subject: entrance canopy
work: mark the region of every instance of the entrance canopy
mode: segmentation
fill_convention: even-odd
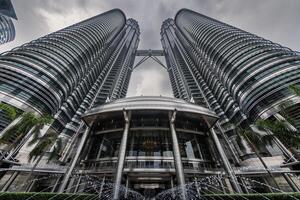
[[[212,111],[204,107],[187,102],[183,100],[174,98],[157,96],[140,96],[138,97],[130,97],[121,99],[101,105],[90,110],[83,115],[83,119],[90,127],[96,119],[99,120],[106,118],[115,117],[118,115],[123,116],[123,111],[145,111],[143,112],[152,111],[156,111],[167,112],[176,110],[179,115],[185,115],[185,117],[190,118],[201,121],[206,123],[209,128],[214,125],[218,118],[216,114]]]

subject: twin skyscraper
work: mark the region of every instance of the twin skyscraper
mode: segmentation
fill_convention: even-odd
[[[259,162],[253,148],[243,138],[238,141],[237,127],[244,129],[251,126],[259,119],[284,120],[288,118],[293,120],[293,125],[287,122],[292,130],[300,129],[300,97],[291,92],[290,87],[300,85],[300,57],[299,53],[260,37],[190,10],[182,9],[176,14],[175,19],[168,19],[163,22],[161,29],[161,42],[173,93],[175,98],[157,97],[137,97],[125,98],[134,64],[139,42],[140,29],[135,19],[127,19],[122,10],[114,9],[32,41],[0,55],[0,102],[11,105],[21,112],[31,112],[38,116],[49,115],[53,116],[53,122],[43,130],[45,135],[52,130],[57,133],[63,144],[59,160],[53,164],[60,167],[53,169],[45,164],[35,169],[34,176],[41,177],[51,174],[60,175],[45,185],[55,184],[49,191],[72,192],[85,191],[77,175],[90,174],[102,180],[116,183],[113,199],[119,198],[120,192],[118,187],[123,184],[151,197],[163,190],[211,175],[224,174],[223,191],[247,192],[247,186],[258,187],[244,178],[250,176],[272,185],[274,177],[281,187],[289,191],[299,191],[300,184],[289,175],[294,173],[293,167],[275,168],[271,177]],[[4,168],[1,181],[3,191],[12,191],[28,171],[26,160],[29,151],[25,139],[14,145],[13,156],[3,160],[9,167]],[[277,139],[274,146],[266,145],[258,150],[269,166],[280,166],[285,162],[298,161],[282,141]],[[0,131],[4,131],[15,123],[20,117],[11,122],[0,109]],[[42,189],[33,181],[26,191],[33,191]],[[288,101],[289,105],[283,112],[281,104]],[[256,165],[251,173],[245,169]]]

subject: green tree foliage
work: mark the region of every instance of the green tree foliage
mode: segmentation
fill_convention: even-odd
[[[32,134],[39,134],[44,125],[51,123],[52,119],[51,116],[47,115],[40,117],[37,116],[30,112],[26,112],[21,115],[21,119],[14,125],[5,131],[0,139],[0,143],[6,143],[4,144],[10,143],[12,138],[14,139],[14,144],[18,144],[25,135],[32,129]]]
[[[251,141],[251,143],[258,145],[264,144],[263,143],[263,141],[260,135],[256,133],[255,133],[249,128],[245,129],[239,128],[235,129],[237,130],[237,141],[238,145],[242,148],[244,148],[244,144],[243,146],[242,141],[243,138]]]
[[[2,103],[0,103],[0,110],[4,111],[4,112],[6,115],[10,120],[14,120],[17,116],[18,112],[16,108],[8,104]]]
[[[93,194],[82,194],[64,193],[60,194],[54,193],[44,193],[46,192],[36,193],[31,192],[21,193],[22,192],[17,193],[9,192],[5,193],[1,192],[0,195],[0,200],[44,200],[64,200],[68,199],[89,200],[95,200],[97,197],[97,195]]]
[[[289,148],[296,147],[300,146],[300,140],[298,131],[291,130],[288,126],[287,122],[286,121],[278,120],[273,120],[268,119],[264,120],[258,120],[256,123],[257,127],[261,130],[267,131],[271,131],[272,132],[261,137],[262,141],[268,144],[272,145],[272,140],[275,136]]]
[[[49,150],[49,147],[54,144],[54,146],[48,158],[50,160],[57,158],[62,147],[62,142],[61,140],[55,132],[51,132],[51,131],[42,136],[36,135],[33,138],[30,142],[29,145],[31,145],[37,143],[33,150],[30,152],[29,157],[29,161],[36,160],[38,156],[43,156],[46,151]]]
[[[296,85],[291,85],[290,87],[289,85],[289,90],[295,94],[295,95],[300,96],[300,86]]]

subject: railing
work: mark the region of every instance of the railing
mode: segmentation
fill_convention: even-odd
[[[131,169],[139,169],[143,168],[148,169],[175,169],[174,161],[173,158],[159,158],[143,157],[141,158],[127,158],[125,163],[124,164],[124,168]],[[112,171],[116,169],[117,167],[117,158],[107,158],[109,159],[104,159],[93,161],[86,161],[83,167],[81,168],[84,170],[89,170],[98,171],[105,170]],[[207,170],[216,170],[216,169],[210,162],[197,159],[182,159],[183,169],[190,170],[202,171]]]
[[[67,166],[63,166],[52,164],[39,164],[36,168],[35,172],[36,171],[41,171],[39,170],[46,171],[65,171],[67,168]],[[22,171],[25,170],[23,171],[31,170],[34,166],[34,164],[23,164],[19,166],[14,166],[10,169],[14,170],[18,170]]]

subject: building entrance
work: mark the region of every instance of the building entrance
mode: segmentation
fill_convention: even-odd
[[[128,177],[129,181],[129,187],[143,195],[145,198],[145,200],[155,200],[155,196],[161,192],[166,190],[172,188],[173,185],[171,176],[160,176],[157,173],[155,177],[153,174],[151,176],[143,177],[134,176]]]

